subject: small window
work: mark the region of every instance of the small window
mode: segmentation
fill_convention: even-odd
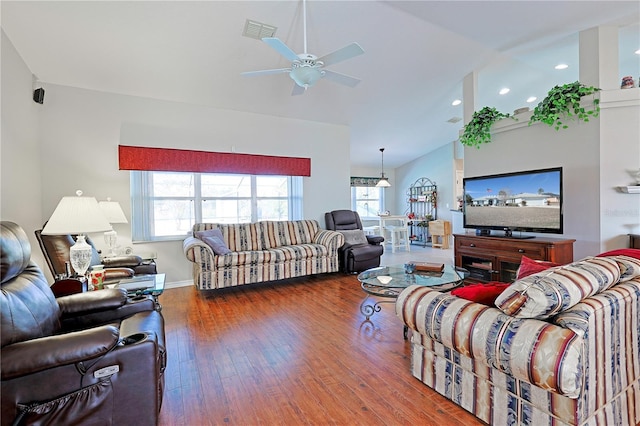
[[[368,219],[377,219],[379,212],[384,211],[384,189],[373,186],[351,186],[351,202],[352,210],[356,211],[363,220]]]

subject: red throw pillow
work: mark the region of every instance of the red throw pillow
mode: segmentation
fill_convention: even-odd
[[[640,259],[640,249],[624,248],[626,249],[617,249],[605,252],[597,255],[597,257],[605,257],[622,255],[638,259]]]
[[[486,284],[474,284],[455,289],[451,291],[452,295],[471,301],[489,306],[493,305],[496,299],[510,284],[508,283],[494,282],[490,282]]]
[[[544,261],[539,261],[529,258],[526,256],[522,256],[520,267],[518,268],[517,275],[516,279],[518,280],[539,272],[541,272],[555,266],[559,266],[561,265],[552,262]]]

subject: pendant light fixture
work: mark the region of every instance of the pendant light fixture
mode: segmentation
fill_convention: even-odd
[[[389,187],[391,186],[388,180],[385,176],[384,171],[384,152],[385,148],[381,148],[378,150],[380,150],[382,158],[381,177],[381,178],[376,185],[376,187]]]

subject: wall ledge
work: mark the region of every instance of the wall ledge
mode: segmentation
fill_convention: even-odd
[[[627,107],[635,107],[640,106],[640,88],[634,88],[630,89],[602,90],[600,93],[600,106],[601,110],[605,109]],[[492,129],[492,133],[500,133],[517,129],[529,126],[529,121],[533,113],[533,109],[513,116],[513,118],[508,118],[502,119],[495,123]],[[546,126],[545,124],[537,122],[530,126],[542,125]],[[582,101],[587,105],[592,101],[589,99]],[[463,130],[461,130],[461,135]]]

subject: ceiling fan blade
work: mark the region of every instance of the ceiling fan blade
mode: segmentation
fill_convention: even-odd
[[[253,71],[243,72],[239,75],[249,77],[264,75],[268,75],[291,72],[291,68],[283,68],[281,69],[275,69],[263,70]]]
[[[291,96],[295,96],[304,94],[306,90],[305,88],[298,85],[294,83],[294,85],[292,91]]]
[[[364,53],[364,51],[359,44],[354,42],[340,49],[326,55],[318,59],[318,61],[324,62],[324,66],[326,66],[340,62],[349,59],[353,57]]]
[[[274,37],[272,38],[266,37],[261,40],[267,44],[279,53],[284,57],[290,61],[294,61],[299,59],[298,55],[279,39]]]
[[[355,87],[361,80],[347,75],[328,70],[324,69],[324,78],[336,83],[351,87]]]

